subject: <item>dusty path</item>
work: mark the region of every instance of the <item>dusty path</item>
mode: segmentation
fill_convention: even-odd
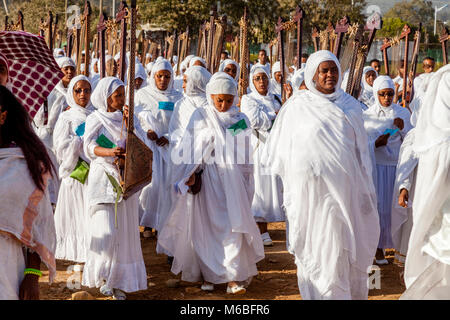
[[[254,278],[246,294],[238,296],[230,296],[225,293],[226,285],[217,285],[212,293],[207,293],[200,290],[200,283],[193,283],[181,282],[178,288],[169,288],[166,284],[167,280],[181,278],[171,273],[165,255],[157,255],[155,250],[156,244],[156,239],[141,239],[149,286],[147,290],[128,294],[127,298],[131,300],[151,299],[174,300],[186,299],[191,300],[209,300],[220,299],[239,300],[244,299],[283,300],[301,300],[298,289],[295,263],[293,256],[286,251],[285,230],[284,222],[269,224],[269,231],[274,242],[274,246],[265,249],[266,258],[258,264],[259,275]],[[83,290],[88,292],[97,299],[110,299],[101,295],[97,289],[90,289],[85,287],[71,289],[67,288],[67,281],[69,277],[79,280],[81,273],[68,273],[66,269],[74,263],[57,260],[57,276],[52,286],[48,286],[48,272],[44,270],[44,276],[40,279],[41,299],[64,300],[70,299],[73,293]],[[405,289],[398,274],[403,270],[393,263],[393,252],[388,252],[387,258],[391,264],[380,267],[381,281],[381,289],[374,289],[369,291],[369,299],[374,300],[398,299]]]

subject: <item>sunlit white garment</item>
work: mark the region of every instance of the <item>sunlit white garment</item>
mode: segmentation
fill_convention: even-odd
[[[94,106],[90,103],[84,108],[76,104],[74,98],[68,95],[73,93],[73,88],[77,82],[84,80],[89,82],[88,78],[84,76],[78,76],[73,79],[69,85],[67,99],[70,109],[61,113],[55,127],[53,139],[53,144],[57,161],[59,165],[59,175],[61,182],[58,199],[55,212],[55,225],[57,237],[57,241],[56,258],[66,260],[77,262],[86,262],[87,247],[89,239],[87,206],[85,199],[85,195],[87,187],[87,182],[84,184],[70,176],[77,164],[79,160],[90,162],[84,154],[83,148],[82,127],[85,125],[86,117],[94,111]]]
[[[48,120],[46,125],[45,122],[45,115],[43,106],[39,109],[33,121],[33,126],[37,135],[39,136],[47,148],[48,153],[55,167],[58,172],[58,163],[55,156],[53,145],[53,132],[57,121],[60,115],[67,106],[66,98],[67,88],[66,89],[60,80],[48,97],[47,99],[48,111]],[[49,189],[51,200],[51,202],[56,204],[59,191],[60,178],[54,176],[49,183]],[[63,60],[68,58],[59,58]]]
[[[258,93],[253,83],[251,83],[251,93],[243,96],[241,102],[241,112],[245,114],[249,119],[252,130],[251,142],[253,151],[253,156],[254,170],[253,174],[254,178],[254,186],[255,190],[252,203],[252,211],[257,222],[276,222],[285,220],[284,213],[282,207],[283,200],[282,189],[282,184],[279,178],[262,169],[260,165],[261,152],[268,137],[277,113],[282,106],[271,92],[264,96]],[[256,73],[252,73],[249,79],[252,79]],[[253,69],[257,72],[264,69]]]
[[[400,148],[398,163],[396,169],[396,174],[395,183],[393,191],[391,223],[391,231],[393,244],[396,251],[395,256],[395,261],[402,265],[404,264],[407,253],[410,234],[412,229],[413,221],[412,207],[414,199],[416,174],[417,170],[418,158],[414,152],[413,147],[415,129],[413,127],[407,134]],[[401,207],[398,203],[398,197],[402,189],[406,189],[408,192],[408,197],[407,208]]]
[[[405,136],[412,127],[410,120],[410,111],[395,104],[392,104],[388,107],[381,106],[377,97],[376,103],[363,113],[364,125],[369,138],[370,151],[373,152],[374,157],[373,162],[374,170],[373,175],[377,193],[377,202],[380,219],[381,232],[378,247],[382,249],[388,248],[392,248],[391,221],[392,205],[394,189],[396,170],[400,149]],[[383,135],[386,129],[398,129],[394,124],[395,118],[400,118],[404,121],[404,126],[403,130],[398,130],[394,135],[389,137],[387,145],[376,148],[375,143],[379,136]],[[393,86],[392,81],[386,76],[381,76],[374,81],[374,93],[386,88],[379,88],[379,83],[383,82],[385,77]]]
[[[49,271],[49,284],[53,281],[56,271],[55,251],[56,239],[52,208],[46,186],[48,182],[48,174],[43,177],[45,192],[37,188],[30,174],[26,160],[21,149],[17,147],[11,148],[0,148],[0,190],[2,197],[0,207],[0,300],[9,299],[18,299],[19,293],[19,287],[22,280],[25,267],[25,262],[22,247],[26,247],[37,253]]]
[[[312,79],[320,63],[324,61],[333,61],[340,69],[338,59],[330,52],[323,50],[309,56],[305,72],[305,82],[309,90],[298,91],[283,107],[277,117],[264,150],[262,162],[274,174],[278,174],[282,178],[284,191],[283,196],[289,228],[289,237],[290,249],[295,255],[300,293],[303,299],[368,299],[367,272],[372,263],[379,237],[379,223],[376,208],[376,197],[371,175],[371,163],[368,149],[367,136],[364,129],[359,103],[353,98],[339,89],[329,95],[322,94],[315,88]],[[341,76],[336,87],[340,88]]]
[[[89,209],[88,213],[90,218],[89,223],[90,240],[86,263],[84,267],[82,285],[90,287],[102,287],[104,280],[109,288],[114,288],[129,292],[147,289],[146,269],[144,264],[140,242],[138,211],[138,195],[136,194],[125,200],[122,196],[118,197],[107,174],[119,181],[119,173],[112,157],[101,157],[96,155],[94,151],[99,145],[96,141],[102,134],[114,144],[123,148],[125,144],[125,138],[121,132],[121,128],[123,116],[121,111],[111,112],[106,112],[107,98],[119,87],[124,85],[118,78],[108,77],[101,80],[92,97],[92,101],[97,110],[87,117],[83,148],[85,154],[91,162],[86,196]],[[114,207],[117,201],[117,215]]]
[[[247,118],[234,107],[227,112],[221,113],[215,110],[212,101],[204,108],[198,108],[193,114],[185,135],[187,143],[200,157],[190,163],[182,163],[174,168],[176,180],[172,186],[172,193],[175,184],[178,190],[182,189],[190,175],[199,168],[203,169],[201,191],[196,195],[186,194],[186,189],[177,193],[170,215],[159,236],[158,243],[175,256],[171,271],[176,274],[182,272],[182,280],[194,282],[202,280],[213,283],[225,283],[231,281],[244,281],[257,274],[256,263],[264,257],[264,252],[261,237],[251,213],[250,202],[247,194],[244,172],[245,166],[226,162],[216,163],[212,160],[220,153],[216,146],[224,146],[227,134],[230,143],[234,143],[238,139],[250,134],[249,128],[233,137],[228,132],[227,128],[242,119],[249,125]],[[241,145],[230,154],[236,156],[247,151]]]
[[[450,124],[449,120],[450,110],[450,64],[438,70],[432,77],[428,86],[415,131],[414,150],[418,155],[419,161],[413,210],[413,218],[414,222],[409,243],[408,253],[405,266],[405,282],[407,289],[400,299],[450,299],[450,251],[449,247],[450,227],[450,177],[449,173],[450,153]]]
[[[24,277],[25,263],[24,251],[21,243],[15,239],[4,235],[0,234],[0,266],[2,271],[0,273],[0,300],[19,300],[19,291],[20,285]]]
[[[167,60],[163,59],[153,65],[150,78],[148,80],[148,85],[138,91],[135,98],[136,112],[140,125],[144,131],[153,130],[160,137],[165,136],[170,142],[169,131],[169,124],[173,111],[174,104],[182,98],[182,94],[173,88],[173,72],[170,64]],[[157,146],[156,142],[145,139],[146,143],[153,152],[152,175],[152,182],[142,190],[140,198],[140,225],[153,228],[159,230],[164,222],[170,208],[171,202],[169,196],[169,187],[168,180],[170,163],[169,152],[171,146],[167,145],[162,147]],[[159,90],[156,86],[155,79],[155,74],[161,70],[167,70],[171,72],[171,79],[168,88],[164,91]]]

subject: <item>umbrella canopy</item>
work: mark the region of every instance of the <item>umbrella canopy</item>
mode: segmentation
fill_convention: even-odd
[[[43,104],[47,97],[64,75],[54,59],[53,54],[46,45],[44,38],[30,33],[19,31],[4,31],[0,33],[0,52],[8,59],[9,65],[9,76],[12,87],[12,91],[16,97],[27,110],[32,118]]]

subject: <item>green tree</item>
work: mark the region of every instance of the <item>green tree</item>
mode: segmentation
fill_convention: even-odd
[[[413,29],[417,30],[421,22],[422,24],[422,31],[429,34],[433,32],[434,14],[434,9],[431,1],[417,0],[412,0],[410,1],[403,1],[394,5],[383,17],[383,28],[380,30],[379,35],[385,37],[393,37],[401,33],[404,24],[408,24]]]

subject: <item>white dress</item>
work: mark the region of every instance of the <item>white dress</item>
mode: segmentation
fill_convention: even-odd
[[[186,131],[193,137],[195,127],[196,135],[193,142],[193,150],[203,150],[197,153],[200,157],[189,164],[183,164],[173,169],[178,172],[174,176],[179,177],[179,181],[175,183],[178,189],[172,209],[167,221],[159,235],[158,243],[174,255],[172,270],[174,274],[182,273],[182,280],[193,282],[204,280],[215,284],[233,281],[244,281],[257,274],[256,263],[264,257],[263,244],[256,224],[251,213],[250,203],[245,186],[246,182],[242,169],[239,164],[220,163],[210,162],[219,151],[215,147],[215,142],[224,141],[226,128],[243,118],[249,126],[248,120],[244,115],[236,111],[233,117],[227,121],[219,122],[213,110],[208,106],[196,110]],[[186,188],[185,183],[192,173],[199,169],[203,168],[201,190],[197,195],[186,194]],[[241,138],[250,133],[248,129],[234,137],[231,141]]]
[[[66,97],[67,90],[60,81],[55,87],[48,97],[48,121],[45,126],[44,108],[43,106],[39,109],[33,121],[34,126],[36,133],[41,139],[47,148],[48,153],[57,171],[58,171],[58,162],[55,155],[55,151],[53,147],[53,131],[59,116],[67,106]],[[49,183],[49,190],[52,203],[57,203],[60,181],[59,177],[53,177]]]
[[[418,158],[414,152],[413,147],[415,129],[413,127],[407,134],[401,146],[399,154],[399,158],[396,170],[396,175],[392,205],[391,229],[393,244],[396,251],[395,254],[395,262],[404,267],[404,264],[408,249],[408,244],[413,224],[413,215],[412,208],[414,200],[416,174],[417,172]],[[407,209],[398,205],[398,197],[402,189],[408,190],[408,196]]]
[[[282,207],[283,199],[281,178],[264,171],[260,164],[261,151],[270,134],[270,130],[276,117],[276,113],[281,107],[280,103],[274,98],[274,95],[269,93],[266,97],[255,91],[251,93],[243,96],[241,102],[241,110],[249,119],[252,130],[251,142],[253,150],[254,173],[253,171],[255,190],[252,203],[252,212],[257,222],[277,222],[286,220]]]
[[[140,197],[140,225],[142,226],[154,228],[159,231],[164,223],[171,206],[171,202],[169,192],[168,178],[170,175],[170,146],[168,145],[161,147],[157,146],[155,142],[145,138],[146,145],[153,151],[152,176],[152,182],[143,188]],[[142,129],[146,132],[151,129],[157,133],[158,137],[165,136],[170,142],[169,131],[169,124],[173,111],[173,106],[160,106],[160,102],[167,103],[175,103],[182,97],[181,93],[172,90],[172,94],[166,96],[161,92],[156,93],[149,85],[137,91],[136,98],[136,114]]]
[[[0,204],[0,300],[19,300],[19,288],[24,276],[24,271],[26,266],[23,248],[28,248],[39,255],[42,263],[46,265],[49,271],[49,284],[53,281],[56,271],[55,251],[56,243],[55,229],[52,209],[48,191],[46,187],[48,180],[48,175],[43,175],[44,187],[45,192],[37,188],[30,174],[25,158],[21,149],[17,147],[0,148],[0,193],[2,197]]]
[[[407,133],[412,127],[410,121],[410,112],[406,109],[394,104],[388,107],[382,107],[376,103],[363,113],[364,125],[369,137],[369,147],[375,158],[374,169],[374,181],[377,193],[377,202],[381,231],[378,248],[383,249],[393,247],[391,232],[391,215],[397,164],[401,145]],[[376,148],[375,141],[384,133],[386,129],[398,129],[393,124],[395,118],[401,118],[405,124],[403,130],[397,131],[394,135],[389,137],[387,145]]]
[[[132,292],[147,289],[146,271],[140,243],[138,207],[138,195],[136,194],[125,200],[119,197],[117,207],[117,222],[115,216],[115,204],[117,196],[109,179],[107,173],[119,181],[119,174],[114,164],[112,157],[99,157],[95,155],[94,150],[98,145],[96,141],[101,134],[105,135],[108,139],[118,146],[124,147],[124,140],[119,138],[122,119],[122,113],[118,111],[111,113],[100,111],[95,111],[86,119],[86,129],[84,137],[84,152],[91,161],[87,191],[87,200],[90,218],[89,223],[90,239],[89,250],[83,272],[82,285],[90,287],[99,287],[105,284],[110,288],[119,289],[126,292]]]
[[[284,190],[283,196],[287,219],[289,223],[289,237],[290,249],[295,256],[300,293],[303,299],[368,299],[368,269],[372,264],[379,236],[379,225],[376,204],[375,192],[371,176],[371,164],[366,135],[363,125],[361,111],[358,101],[344,92],[334,101],[308,90],[303,90],[296,93],[283,107],[278,115],[263,152],[262,164],[282,178]]]
[[[95,109],[91,106],[86,109],[76,106],[72,106],[69,110],[62,112],[56,124],[54,132],[54,144],[55,154],[59,164],[59,174],[61,182],[58,200],[55,212],[55,224],[57,235],[57,241],[56,258],[60,259],[83,263],[86,259],[89,236],[88,228],[89,224],[89,219],[85,197],[88,182],[86,180],[84,184],[70,176],[80,158],[88,163],[89,159],[84,155],[82,136],[79,136],[76,132],[79,126],[85,125],[86,117]]]

